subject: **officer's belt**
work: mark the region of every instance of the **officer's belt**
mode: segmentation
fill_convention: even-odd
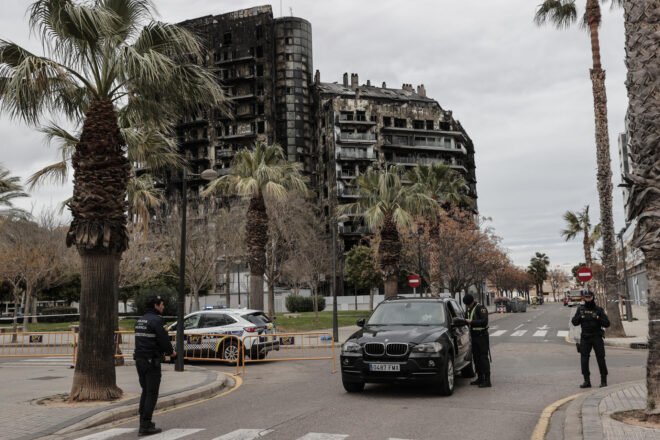
[[[474,313],[479,305],[478,303],[470,310],[469,315],[469,319],[472,320],[473,320]],[[470,330],[476,332],[486,330],[489,328],[487,327],[471,327]]]
[[[139,337],[156,338],[156,334],[152,333],[134,333],[134,336]]]

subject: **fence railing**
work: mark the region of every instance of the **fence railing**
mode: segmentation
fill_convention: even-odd
[[[77,334],[73,331],[65,331],[61,332],[30,332],[0,333],[0,358],[5,357],[71,357],[75,365],[77,341]]]

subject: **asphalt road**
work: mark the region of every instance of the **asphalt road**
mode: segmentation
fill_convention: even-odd
[[[468,385],[469,379],[458,379],[453,397],[439,397],[423,387],[368,385],[362,394],[347,394],[342,387],[340,373],[332,374],[330,361],[308,361],[274,362],[250,365],[242,386],[228,395],[156,416],[155,423],[166,431],[153,440],[191,439],[210,440],[248,440],[258,438],[266,440],[382,440],[390,439],[429,440],[444,438],[510,440],[529,438],[542,410],[552,402],[580,391],[579,357],[574,345],[566,343],[562,332],[568,331],[569,316],[576,310],[553,304],[546,304],[525,313],[509,314],[491,324],[492,378],[494,388],[480,389]],[[640,379],[645,376],[646,351],[608,348],[607,355],[611,384]],[[120,435],[108,437],[108,428],[78,434],[69,438],[76,439],[89,435],[89,440],[108,438],[123,440],[135,438],[136,421],[115,427],[131,431],[113,431]],[[228,372],[229,368],[214,365],[209,367]],[[592,371],[598,371],[592,356]]]

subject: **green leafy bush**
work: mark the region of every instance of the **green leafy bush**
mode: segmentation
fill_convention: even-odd
[[[285,303],[286,307],[289,312],[294,313],[310,312],[314,311],[313,297],[308,297],[297,295],[289,295],[286,299]],[[323,311],[326,306],[325,300],[323,296],[317,295],[318,305],[318,310]]]
[[[64,322],[75,321],[79,319],[78,310],[74,307],[52,307],[50,308],[46,308],[41,311],[41,316],[38,317],[38,321],[44,323],[57,323]],[[75,316],[50,316],[52,315],[77,315]]]
[[[162,285],[160,286],[146,286],[139,289],[135,295],[134,300],[135,314],[140,316],[146,313],[147,309],[146,302],[149,296],[161,296],[165,305],[163,316],[176,316],[177,300],[178,295],[176,290],[168,286]]]

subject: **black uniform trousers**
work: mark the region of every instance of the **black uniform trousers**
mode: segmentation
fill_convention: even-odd
[[[139,410],[141,424],[146,424],[150,422],[157,402],[162,373],[161,372],[160,358],[149,359],[139,357],[135,359],[140,385],[142,390],[140,399]]]
[[[586,380],[590,377],[589,362],[591,349],[592,351],[592,347],[595,353],[599,369],[601,376],[606,376],[608,372],[605,359],[605,348],[603,339],[601,335],[582,335],[580,343],[581,365],[582,373]]]
[[[476,372],[479,376],[486,375],[490,375],[489,348],[489,335],[487,330],[484,330],[476,332],[472,332],[471,336],[472,340],[472,349],[473,359],[475,364]]]

